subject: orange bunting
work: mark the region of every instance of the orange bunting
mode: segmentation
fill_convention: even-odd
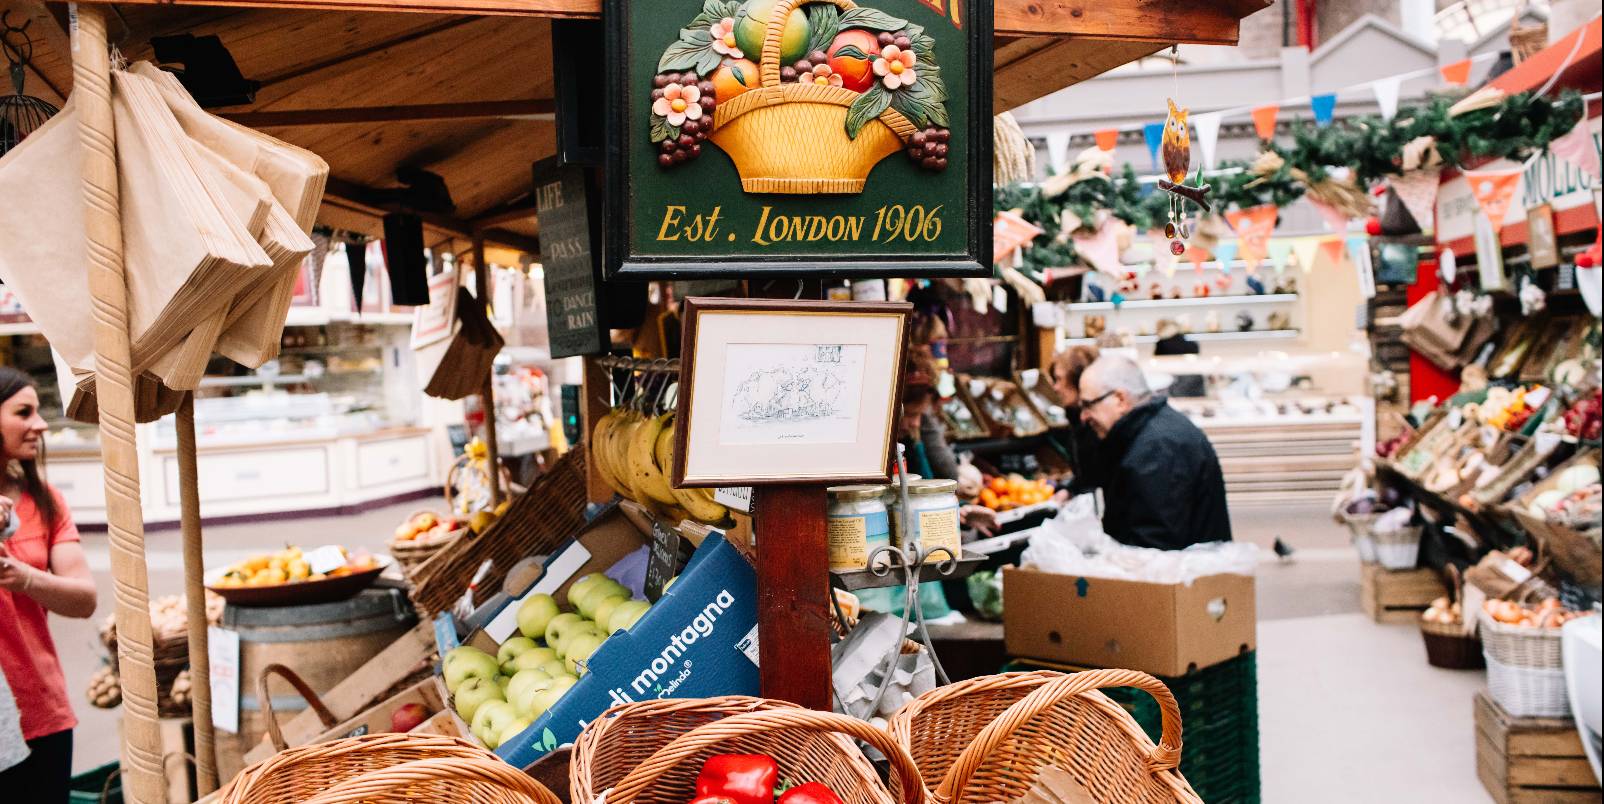
[[[1464,174],[1479,205],[1488,218],[1496,232],[1500,232],[1505,223],[1512,199],[1521,177],[1521,167],[1481,171],[1468,171]]]
[[[1119,132],[1117,129],[1105,129],[1094,132],[1094,136],[1095,142],[1098,148],[1104,151],[1112,151],[1116,148]]]
[[[1468,83],[1470,70],[1472,63],[1470,59],[1464,59],[1453,63],[1441,66],[1440,71],[1446,83],[1453,86],[1463,86]]]
[[[1264,141],[1270,141],[1274,138],[1279,107],[1273,104],[1253,109],[1251,114],[1256,132],[1259,138]]]
[[[1274,204],[1265,204],[1244,210],[1236,209],[1227,212],[1226,217],[1239,238],[1240,246],[1238,255],[1249,267],[1256,267],[1268,253],[1268,244],[1276,225],[1278,209]]]

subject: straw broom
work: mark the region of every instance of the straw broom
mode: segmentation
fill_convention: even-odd
[[[110,68],[104,11],[96,5],[81,5],[75,11],[76,33],[72,48],[74,86],[83,151],[83,176],[89,281],[93,304],[98,397],[111,562],[114,579],[119,660],[124,702],[122,774],[126,799],[137,804],[162,804],[166,798],[158,708],[134,425],[135,406],[119,203],[120,198],[111,103]]]

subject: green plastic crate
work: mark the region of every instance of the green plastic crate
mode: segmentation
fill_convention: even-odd
[[[119,763],[114,761],[73,777],[70,781],[68,801],[72,804],[99,804],[103,801],[107,804],[122,804],[123,800],[121,792],[120,779],[112,782],[108,790],[106,784],[107,778],[119,771]],[[103,790],[106,796],[103,800]]]
[[[1260,796],[1259,740],[1256,655],[1252,651],[1181,677],[1157,677],[1170,689],[1181,709],[1183,732],[1183,749],[1180,770],[1201,798],[1209,804],[1259,804]],[[1132,688],[1107,688],[1100,691],[1127,710],[1155,743],[1161,738],[1161,720],[1157,703],[1148,693]],[[1015,659],[1005,670],[1081,670]]]

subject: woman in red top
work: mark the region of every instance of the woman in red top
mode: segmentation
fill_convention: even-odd
[[[10,367],[0,367],[0,479],[0,532],[10,532],[0,543],[0,663],[20,710],[22,732],[31,754],[19,765],[0,772],[0,791],[25,792],[26,801],[55,804],[68,801],[72,753],[72,730],[76,722],[66,690],[64,676],[48,627],[48,613],[75,618],[88,618],[96,611],[96,590],[72,519],[61,496],[42,480],[37,463],[47,425],[38,413],[39,399],[31,377]]]

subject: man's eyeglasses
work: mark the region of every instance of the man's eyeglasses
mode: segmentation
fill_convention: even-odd
[[[1106,399],[1114,395],[1118,389],[1103,393],[1104,394],[1092,399],[1081,402],[1082,410],[1090,409]]]

